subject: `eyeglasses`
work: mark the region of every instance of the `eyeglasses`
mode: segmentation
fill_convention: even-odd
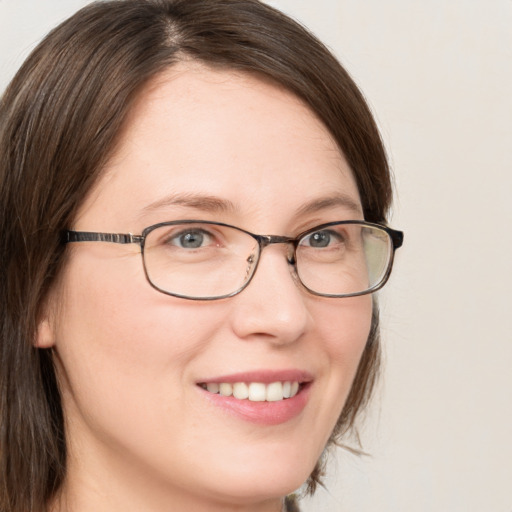
[[[322,224],[306,231],[294,238],[271,235],[257,235],[240,228],[222,223],[197,220],[181,220],[159,223],[145,228],[140,235],[88,232],[66,231],[65,242],[106,242],[124,244],[136,243],[140,245],[145,274],[151,286],[163,293],[182,298],[196,300],[211,300],[231,297],[241,292],[250,282],[254,275],[264,248],[272,244],[287,244],[286,258],[294,273],[304,288],[312,294],[327,297],[351,297],[375,292],[385,284],[391,272],[395,250],[403,244],[403,233],[381,225],[362,221],[341,221]]]

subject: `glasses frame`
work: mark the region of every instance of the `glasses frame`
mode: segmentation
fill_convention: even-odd
[[[285,244],[293,248],[293,252],[288,255],[287,260],[294,270],[294,275],[303,288],[313,295],[332,298],[344,298],[364,295],[372,293],[382,288],[388,280],[393,266],[395,251],[403,245],[404,233],[381,224],[357,220],[336,221],[322,224],[309,229],[294,237],[274,235],[258,235],[241,228],[221,222],[188,219],[162,222],[144,228],[141,235],[126,234],[67,230],[64,234],[64,243],[87,242],[104,242],[120,244],[136,244],[140,245],[143,266],[146,278],[150,285],[158,291],[167,295],[190,300],[199,300],[203,301],[216,300],[232,297],[243,291],[252,280],[257,270],[263,249],[271,244]],[[149,277],[144,256],[145,241],[150,232],[161,227],[182,224],[199,224],[216,225],[235,229],[252,237],[258,243],[259,249],[258,257],[251,275],[243,285],[233,292],[219,296],[203,297],[193,297],[167,291],[154,284]],[[298,245],[303,238],[314,232],[336,225],[355,225],[377,228],[387,233],[391,241],[391,251],[387,268],[381,280],[373,287],[365,291],[347,294],[326,294],[314,291],[303,283],[297,270],[297,261],[296,254]]]

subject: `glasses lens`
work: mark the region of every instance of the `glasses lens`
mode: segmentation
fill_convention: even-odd
[[[166,293],[191,298],[217,298],[235,293],[249,280],[254,270],[259,252],[258,242],[246,233],[235,228],[212,223],[171,223],[157,227],[147,234],[144,247],[144,261],[146,273],[152,285]]]
[[[297,248],[297,272],[303,284],[314,293],[335,296],[363,293],[377,288],[382,285],[387,276],[392,256],[392,242],[390,237],[384,229],[359,223],[341,223],[328,226],[305,235],[300,241]]]

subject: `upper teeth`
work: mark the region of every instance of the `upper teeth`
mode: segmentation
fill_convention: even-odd
[[[287,381],[285,382],[274,382],[269,384],[259,383],[258,382],[248,383],[241,382],[237,383],[209,383],[202,386],[212,393],[218,393],[224,396],[232,396],[239,400],[247,399],[251,401],[277,401],[292,397],[296,395],[299,389],[299,382],[295,381]]]

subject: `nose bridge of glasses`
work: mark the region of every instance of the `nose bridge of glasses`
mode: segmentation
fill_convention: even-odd
[[[273,244],[283,244],[287,245],[287,260],[289,264],[295,264],[295,247],[296,239],[284,236],[274,235],[259,235],[259,242],[261,251],[266,247]]]

